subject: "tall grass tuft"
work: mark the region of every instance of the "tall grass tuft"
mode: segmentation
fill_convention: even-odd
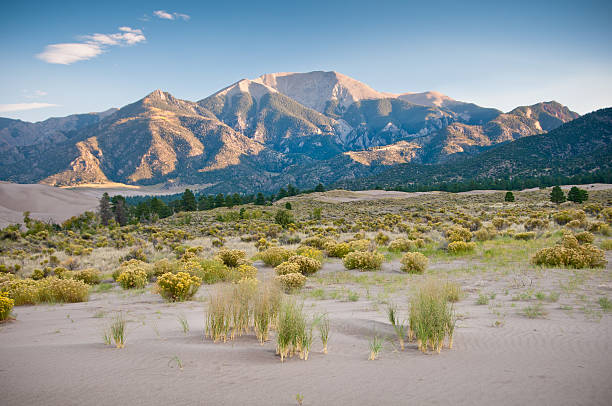
[[[388,318],[394,329],[398,338],[402,352],[405,348],[405,340],[407,336],[407,331],[408,329],[406,323],[401,321],[398,316],[398,311],[396,307],[392,305],[388,307]]]
[[[281,305],[278,319],[277,334],[277,353],[281,358],[281,362],[284,362],[285,358],[294,356],[295,354],[299,355],[300,359],[307,360],[308,358],[313,339],[313,323],[308,323],[305,315],[303,311],[303,306],[292,300],[288,300]]]
[[[323,348],[322,352],[327,355],[328,350],[327,346],[329,337],[330,328],[330,324],[328,316],[324,314],[320,316],[317,320],[317,324]]]
[[[448,348],[452,348],[453,342],[453,337],[456,319],[453,307],[449,302],[444,282],[432,279],[430,279],[421,284],[411,301],[410,318],[411,337],[413,333],[417,340],[418,348],[425,353],[426,353],[430,347],[432,351],[440,352],[443,346],[445,338],[448,337]]]
[[[383,339],[377,336],[374,336],[370,341],[369,345],[370,351],[369,360],[374,360],[378,359],[379,354],[382,349],[384,343]]]
[[[106,345],[115,345],[116,348],[123,348],[125,344],[126,338],[126,325],[127,323],[122,313],[116,315],[114,319],[103,333],[103,338]]]

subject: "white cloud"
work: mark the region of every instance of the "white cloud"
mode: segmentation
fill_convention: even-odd
[[[42,53],[36,55],[36,57],[48,63],[57,64],[62,64],[67,65],[78,61],[92,59],[103,52],[102,48],[98,45],[94,43],[63,43],[61,44],[54,44],[48,45]]]
[[[190,16],[186,14],[173,12],[174,13],[168,12],[164,10],[157,10],[152,13],[159,18],[163,19],[172,20],[181,19],[186,21],[190,19]]]
[[[92,59],[105,51],[108,46],[130,46],[145,41],[146,38],[140,29],[134,29],[130,27],[123,26],[118,28],[120,32],[111,34],[104,34],[96,33],[79,37],[84,42],[76,43],[64,43],[48,45],[42,53],[36,55],[36,57],[48,63],[68,65],[78,61]]]
[[[32,99],[43,97],[49,94],[45,91],[41,90],[33,90],[24,89],[22,92],[25,98]]]
[[[15,104],[0,104],[0,112],[9,112],[29,110],[43,108],[54,107],[58,106],[57,104],[41,103],[19,103]]]

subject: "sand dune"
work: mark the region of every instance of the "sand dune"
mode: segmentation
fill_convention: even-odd
[[[30,211],[31,217],[44,221],[50,221],[58,223],[89,210],[95,210],[98,205],[98,198],[77,191],[57,188],[39,184],[20,184],[0,182],[0,228],[10,224],[21,222],[23,218],[23,212]]]

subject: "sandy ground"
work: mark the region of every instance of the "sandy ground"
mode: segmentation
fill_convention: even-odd
[[[304,405],[527,405],[608,405],[612,396],[612,314],[603,313],[599,318],[588,317],[576,307],[574,295],[563,295],[558,303],[546,303],[547,316],[542,319],[529,319],[518,312],[527,302],[512,302],[511,297],[527,285],[546,289],[570,275],[572,271],[552,270],[543,273],[501,275],[497,272],[481,272],[457,276],[468,296],[459,302],[456,309],[460,317],[453,350],[445,350],[439,355],[423,355],[410,343],[403,353],[396,348],[392,329],[386,320],[385,305],[374,298],[383,286],[375,285],[366,288],[355,285],[318,285],[316,279],[310,279],[305,294],[316,288],[335,289],[353,289],[360,293],[359,301],[306,299],[305,308],[309,313],[328,312],[331,323],[329,355],[320,354],[320,342],[315,342],[309,361],[291,359],[282,364],[274,353],[274,338],[261,347],[252,334],[227,344],[215,344],[203,338],[205,302],[210,287],[201,287],[198,301],[169,305],[150,292],[125,292],[116,287],[110,292],[93,294],[88,303],[18,307],[16,320],[0,326],[0,403],[8,405],[97,405],[101,404],[142,405],[296,405],[296,393],[304,395]],[[126,348],[119,350],[107,347],[102,342],[102,331],[116,311],[126,311],[129,322]],[[578,291],[596,297],[612,293],[609,264],[607,269],[589,279]],[[378,361],[368,361],[368,340],[375,334],[388,339]],[[403,286],[391,298],[405,312],[411,278],[406,278]],[[478,291],[499,291],[488,307],[476,305]],[[398,262],[386,263],[378,274],[387,277],[401,276]],[[338,261],[326,263],[317,276],[323,278],[343,268]],[[434,264],[431,271],[435,273],[462,266],[461,259],[456,262]],[[187,317],[191,330],[184,335],[177,318],[180,314]],[[258,263],[261,278],[274,272]],[[492,327],[497,320],[502,320],[502,327]]]
[[[95,210],[98,206],[98,199],[78,192],[39,184],[20,184],[0,182],[0,228],[11,224],[23,222],[23,212],[30,211],[32,218],[60,223],[71,217],[89,210]]]

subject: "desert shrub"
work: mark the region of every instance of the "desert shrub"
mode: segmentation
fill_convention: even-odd
[[[370,270],[377,270],[381,268],[384,258],[382,254],[376,252],[366,251],[356,251],[348,254],[344,257],[343,262],[345,268],[350,269],[357,269],[365,271]]]
[[[455,242],[459,241],[468,242],[472,239],[472,234],[469,229],[460,226],[456,226],[450,228],[445,231],[446,239],[450,242]]]
[[[14,305],[18,306],[28,304],[35,304],[38,300],[38,282],[31,279],[11,279],[0,284],[0,292],[3,293],[14,301]]]
[[[117,282],[121,285],[123,289],[142,288],[146,286],[148,278],[146,273],[144,269],[136,267],[129,267],[124,269],[117,278]]]
[[[399,238],[394,240],[389,244],[388,249],[395,252],[406,252],[415,251],[419,248],[422,248],[424,245],[424,240],[420,239],[412,240],[404,238]]]
[[[113,280],[117,280],[120,274],[127,269],[131,269],[133,268],[142,270],[146,272],[150,265],[146,263],[139,260],[134,259],[127,261],[123,262],[118,268],[113,271],[112,276]]]
[[[95,269],[86,269],[75,271],[73,275],[73,279],[81,281],[89,285],[94,285],[100,283],[102,279],[102,275],[100,271]]]
[[[584,243],[588,243],[592,244],[593,243],[595,238],[593,234],[587,231],[586,231],[575,234],[575,236],[579,243],[583,244]]]
[[[0,292],[0,321],[3,321],[8,319],[15,303],[15,301],[9,297],[6,293]]]
[[[448,347],[452,349],[453,341],[453,336],[456,319],[453,309],[449,302],[445,291],[446,289],[443,282],[434,280],[430,280],[423,283],[418,289],[411,301],[410,314],[410,336],[415,335],[417,340],[418,347],[422,352],[427,352],[428,348],[440,352],[443,346],[445,338],[448,337]]]
[[[272,244],[262,237],[255,243],[255,246],[260,252],[265,250],[271,247],[273,245]]]
[[[266,265],[275,267],[284,262],[288,260],[295,253],[291,250],[280,247],[272,247],[261,252],[258,256]]]
[[[56,277],[49,277],[38,282],[38,300],[41,302],[52,302],[50,303],[64,302],[69,303],[84,302],[88,300],[89,290],[89,285],[79,280],[69,279],[60,279]]]
[[[275,269],[277,275],[284,275],[292,273],[300,273],[300,265],[296,263],[287,261],[285,261],[277,266]]]
[[[48,268],[43,269],[34,269],[31,275],[30,276],[31,279],[36,280],[40,280],[48,276],[49,276],[50,272],[48,270],[50,269]]]
[[[475,239],[479,241],[486,241],[494,239],[497,235],[498,234],[495,228],[487,227],[486,228],[482,228],[476,231],[474,234]]]
[[[61,279],[68,279],[72,277],[73,273],[73,271],[71,271],[63,267],[57,267],[53,269],[53,275]]]
[[[318,261],[322,261],[323,257],[323,253],[319,250],[313,247],[309,246],[301,246],[296,250],[296,254],[314,259]]]
[[[605,239],[607,240],[603,240],[600,245],[603,250],[612,250],[612,239]]]
[[[389,242],[390,238],[389,236],[381,232],[380,232],[376,235],[375,240],[375,242],[379,245],[385,245]]]
[[[236,267],[244,262],[246,258],[246,253],[243,251],[235,249],[222,249],[218,251],[217,256],[223,263],[223,264],[229,267]]]
[[[326,244],[325,248],[327,255],[331,257],[342,258],[351,251],[351,247],[348,243],[344,242],[336,243],[335,241],[331,241]]]
[[[370,248],[371,242],[370,240],[363,238],[359,238],[361,239],[357,239],[349,241],[348,241],[351,251],[366,251]]]
[[[229,272],[228,268],[220,261],[216,259],[205,259],[200,261],[199,260],[200,268],[200,273],[194,274],[202,279],[204,283],[209,284],[227,280]]]
[[[252,265],[248,264],[243,264],[233,269],[236,275],[235,279],[237,280],[246,279],[255,279],[258,271],[256,267]]]
[[[146,262],[147,260],[146,254],[144,253],[142,248],[137,248],[139,249],[131,249],[125,256],[121,258],[119,262],[125,262],[134,259],[139,261]]]
[[[527,231],[530,231],[538,229],[545,229],[547,228],[549,224],[548,220],[546,220],[538,218],[531,218],[526,221],[525,220],[524,226]]]
[[[612,225],[612,207],[607,207],[601,211],[601,214],[603,218],[607,223]]]
[[[474,251],[477,245],[473,242],[458,241],[454,241],[454,242],[449,243],[447,248],[450,253],[455,254],[465,253]]]
[[[575,268],[593,268],[604,267],[607,263],[604,252],[591,244],[587,243],[580,245],[575,236],[566,234],[560,242],[553,247],[544,248],[538,251],[532,259],[532,262],[537,265],[555,267],[555,266]]]
[[[578,225],[582,223],[586,220],[586,215],[584,211],[580,210],[565,210],[553,214],[553,218],[555,222],[559,225],[565,225],[573,221],[577,221]]]
[[[304,274],[302,275],[308,276],[313,274],[317,272],[322,266],[321,262],[315,259],[300,255],[295,255],[290,257],[287,262],[293,263],[299,265],[299,273]]]
[[[316,236],[309,237],[302,240],[302,244],[305,245],[314,247],[320,250],[324,249],[327,242],[334,241],[328,238],[323,236],[318,235]]]
[[[401,259],[401,270],[405,272],[412,273],[423,274],[428,264],[428,258],[424,255],[420,253],[416,252],[408,252],[403,255]]]
[[[507,219],[499,217],[495,217],[491,221],[493,225],[497,230],[501,230],[508,227],[510,224],[510,223]]]
[[[607,223],[603,222],[594,222],[589,225],[588,230],[589,231],[593,233],[597,233],[605,236],[609,236],[612,235],[612,227],[610,227]]]
[[[514,234],[514,239],[521,240],[531,240],[535,238],[535,232],[522,232]]]
[[[189,300],[193,297],[199,288],[202,281],[199,277],[190,275],[184,272],[179,272],[176,274],[168,272],[160,276],[157,281],[157,289],[159,293],[165,300],[173,302]]]
[[[275,278],[279,283],[282,288],[287,292],[291,293],[299,290],[305,285],[306,281],[306,277],[300,273],[294,273],[291,273],[279,275],[278,274]]]
[[[173,262],[166,258],[162,258],[154,263],[147,271],[149,279],[153,277],[158,277],[164,274],[169,272],[176,273],[179,266],[178,262]]]

